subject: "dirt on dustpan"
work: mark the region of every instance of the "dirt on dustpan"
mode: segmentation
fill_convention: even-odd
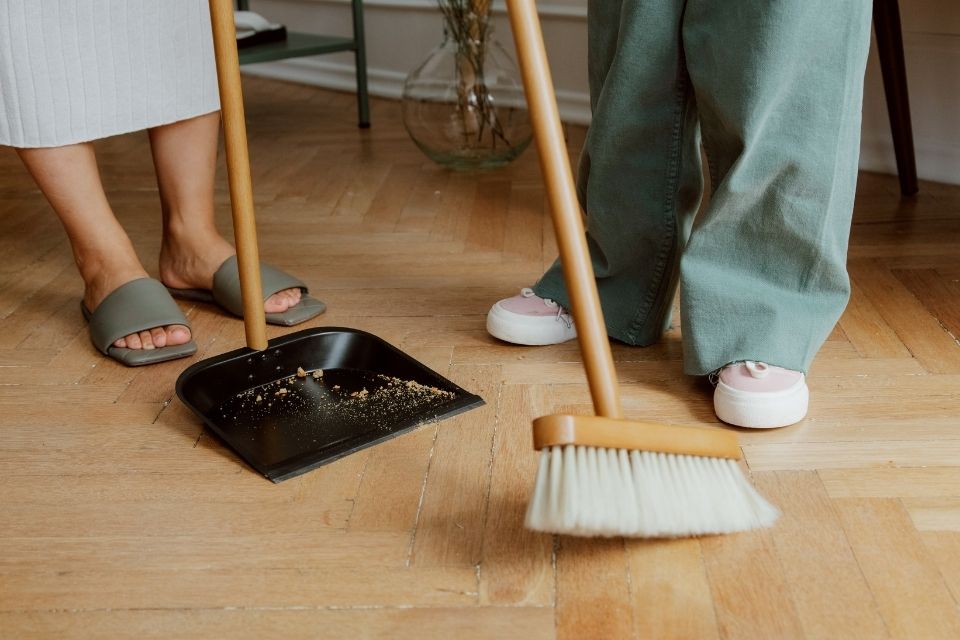
[[[310,433],[303,430],[303,425],[316,423],[335,424],[349,432],[390,427],[397,416],[419,411],[432,406],[439,406],[456,395],[452,392],[391,376],[346,370],[307,370],[299,366],[297,375],[275,381],[238,393],[218,408],[220,417],[235,423],[250,422],[251,440],[256,440],[255,432],[261,428],[290,428],[290,421],[297,422],[295,430],[297,437],[309,437]],[[321,434],[313,434],[315,442]],[[329,435],[330,429],[321,430]]]
[[[202,417],[207,427],[257,470],[276,483],[429,422],[443,419],[482,405],[483,399],[465,390],[372,334],[353,329],[329,327],[310,329],[271,340],[268,350],[256,351],[246,348],[211,358],[188,368],[177,381],[177,394],[188,407]]]

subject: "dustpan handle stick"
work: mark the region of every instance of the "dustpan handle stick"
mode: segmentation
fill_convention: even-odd
[[[515,41],[542,170],[545,179],[563,270],[595,412],[599,416],[614,418],[622,417],[617,378],[601,309],[566,147],[564,140],[540,25],[533,0],[507,0],[508,11]]]
[[[252,181],[251,177],[233,9],[231,0],[209,0],[219,87],[235,240],[242,298],[247,346],[256,350],[267,349],[266,328],[253,202]]]

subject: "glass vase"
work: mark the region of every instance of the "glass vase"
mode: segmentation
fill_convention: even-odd
[[[448,17],[445,23],[443,42],[430,53],[426,60],[408,75],[403,88],[402,111],[404,125],[416,145],[435,162],[456,170],[480,170],[504,166],[518,156],[531,142],[532,132],[520,77],[515,64],[492,35],[492,26],[484,19],[481,25],[454,25]],[[469,37],[472,32],[480,37]]]

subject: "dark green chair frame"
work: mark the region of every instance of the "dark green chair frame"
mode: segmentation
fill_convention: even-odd
[[[239,50],[240,65],[297,57],[310,56],[345,51],[353,51],[355,59],[358,107],[358,123],[360,128],[369,128],[370,122],[362,0],[351,0],[353,24],[353,38],[300,33],[288,31],[286,41],[253,46]],[[249,0],[236,0],[237,9],[244,10],[249,9]]]
[[[874,28],[895,152],[896,161],[902,194],[908,196],[918,193],[918,181],[907,84],[899,6],[898,0],[874,0],[873,8]]]

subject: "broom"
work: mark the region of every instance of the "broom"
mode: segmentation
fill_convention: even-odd
[[[616,376],[563,137],[541,31],[533,0],[506,0],[552,214],[565,279],[596,416],[552,415],[534,419],[534,447],[541,451],[534,491],[526,516],[526,527],[539,531],[586,536],[673,537],[728,533],[772,525],[779,512],[754,490],[737,464],[742,455],[734,432],[624,420]]]

